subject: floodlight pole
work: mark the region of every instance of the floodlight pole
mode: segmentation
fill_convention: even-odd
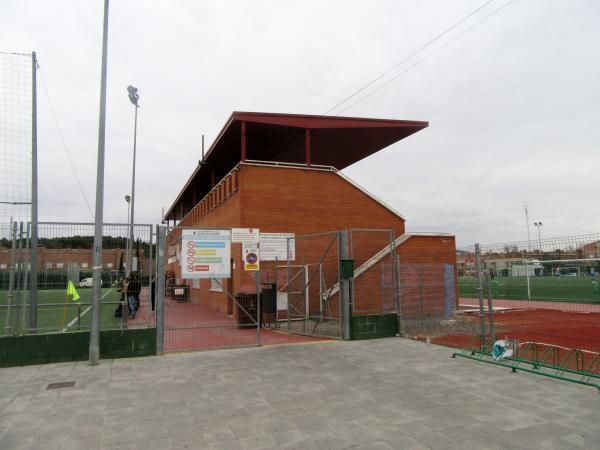
[[[131,218],[130,210],[131,206],[131,196],[128,194],[125,195],[125,200],[127,204],[127,217],[126,221],[128,228],[128,237],[126,243],[125,261],[125,265],[128,266],[129,265],[130,245],[129,226]],[[126,275],[129,275],[129,272],[126,268]]]
[[[99,365],[100,353],[99,349],[100,341],[100,312],[101,290],[103,215],[104,167],[105,139],[106,111],[106,97],[107,63],[108,23],[109,0],[104,0],[103,40],[102,45],[102,56],[100,102],[98,144],[97,173],[95,217],[94,249],[93,258],[92,313],[89,350],[89,365]]]
[[[134,133],[133,156],[132,182],[131,197],[131,207],[129,221],[129,248],[127,266],[127,275],[129,276],[132,271],[133,249],[133,238],[134,240],[133,232],[134,216],[135,194],[135,181],[136,159],[137,135],[137,119],[139,106],[137,103],[137,89],[135,95],[132,99],[132,95],[130,92],[130,100],[134,106],[135,110],[134,123]],[[128,90],[133,87],[131,85]]]
[[[31,231],[30,252],[31,276],[29,298],[30,307],[29,310],[29,331],[34,333],[37,328],[37,314],[38,304],[37,299],[38,265],[38,179],[37,156],[37,63],[36,52],[32,52],[32,186],[31,209]]]
[[[541,228],[543,224],[541,221],[539,222],[534,222],[534,227],[535,225],[538,231],[538,244],[539,248],[540,260],[542,259],[542,254],[541,235]]]
[[[527,236],[528,246],[527,251],[530,251],[530,230],[529,219],[528,206],[526,202],[524,202],[524,208],[526,220],[527,230]]]

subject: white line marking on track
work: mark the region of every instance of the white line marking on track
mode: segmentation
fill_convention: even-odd
[[[76,323],[78,318],[76,316],[72,321],[67,324],[62,330],[63,334],[65,332],[72,326]],[[91,306],[90,305],[87,309],[82,312],[80,318],[84,316],[85,314],[91,310]],[[111,289],[101,296],[101,300],[107,295],[111,292],[113,291],[112,287]]]

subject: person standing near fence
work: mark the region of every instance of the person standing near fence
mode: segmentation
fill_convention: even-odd
[[[136,308],[137,311],[140,307],[141,282],[140,276],[138,272],[134,272],[132,276],[132,292],[135,298]]]
[[[141,287],[139,279],[137,273],[133,273],[129,281],[127,291],[127,296],[129,304],[130,310],[130,318],[135,320],[136,313],[139,306],[139,296],[141,291]]]
[[[600,303],[600,288],[598,283],[596,280],[592,280],[591,285],[593,298],[594,302]]]
[[[122,288],[122,293],[126,301],[128,307],[129,313],[129,318],[135,318],[136,309],[135,306],[135,298],[132,294],[131,278],[128,276],[124,278]]]

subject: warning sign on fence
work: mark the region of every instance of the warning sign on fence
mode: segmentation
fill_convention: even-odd
[[[244,270],[251,271],[258,271],[260,266],[259,248],[257,242],[242,242],[242,252],[244,260]]]
[[[183,229],[182,232],[182,244],[181,267],[183,279],[227,278],[231,277],[230,269],[231,249],[231,234],[230,230]]]
[[[232,242],[242,242],[242,255],[244,266],[244,270],[251,271],[258,271],[260,267],[260,236],[259,229],[255,228],[232,228]]]

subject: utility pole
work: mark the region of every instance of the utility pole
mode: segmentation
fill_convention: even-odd
[[[106,110],[107,53],[109,0],[104,0],[104,9],[101,78],[99,123],[98,142],[97,175],[95,215],[94,249],[93,258],[92,313],[89,350],[89,365],[99,365],[100,353],[100,325],[102,254],[103,216],[104,170],[105,138]]]

